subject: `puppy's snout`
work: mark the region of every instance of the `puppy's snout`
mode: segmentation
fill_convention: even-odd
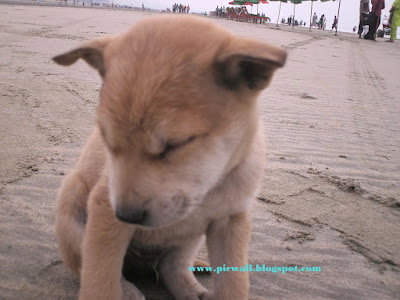
[[[146,223],[146,221],[148,218],[148,211],[143,209],[128,209],[124,208],[120,207],[122,208],[117,208],[116,213],[117,218],[121,221],[126,223],[142,225]]]

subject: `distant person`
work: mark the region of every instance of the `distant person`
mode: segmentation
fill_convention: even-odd
[[[325,14],[322,14],[318,24],[319,24],[319,29],[325,30],[326,26],[326,19],[324,15]]]
[[[312,18],[312,27],[316,28],[317,27],[317,23],[318,17],[314,11],[314,14]]]
[[[381,12],[385,7],[385,1],[383,0],[371,0],[372,4],[372,12],[374,16],[368,32],[364,37],[364,39],[375,40],[376,36],[376,32],[380,24],[381,18]]]
[[[333,22],[331,32],[333,29],[337,29],[337,25],[338,21],[336,16],[334,16],[334,21]]]
[[[187,8],[187,12],[188,14],[190,10],[190,6],[188,4]]]
[[[397,27],[400,26],[400,0],[395,0],[391,8],[390,13],[391,11],[391,16],[389,20],[390,25],[391,29],[391,33],[390,38],[387,42],[395,43],[394,42],[394,41],[397,37]]]
[[[369,5],[369,0],[360,0],[360,8],[359,23],[358,34],[360,39],[362,37],[363,29],[362,22],[363,14],[368,14],[370,10]]]

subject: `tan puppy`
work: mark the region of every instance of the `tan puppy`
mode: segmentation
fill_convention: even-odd
[[[53,58],[59,64],[70,65],[82,58],[99,71],[103,81],[97,113],[97,125],[82,153],[74,171],[66,177],[58,194],[57,207],[57,234],[64,263],[81,276],[80,299],[119,299],[123,296],[142,300],[143,296],[133,285],[123,280],[121,272],[126,254],[141,260],[150,257],[166,287],[178,299],[248,299],[249,281],[247,272],[228,272],[215,275],[214,294],[207,292],[197,281],[189,269],[205,235],[211,264],[215,268],[219,266],[246,266],[251,222],[251,201],[256,196],[264,168],[264,144],[256,97],[269,83],[275,70],[284,65],[286,54],[284,50],[254,40],[237,37],[211,22],[201,18],[172,16],[153,18],[141,21],[125,34],[92,40],[79,48]]]

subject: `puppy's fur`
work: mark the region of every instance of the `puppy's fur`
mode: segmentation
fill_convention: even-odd
[[[143,295],[131,284],[123,280],[121,272],[126,254],[136,255],[139,260],[151,259],[165,285],[176,299],[244,299],[248,297],[249,281],[247,272],[228,272],[216,275],[214,293],[207,292],[197,281],[189,269],[205,235],[211,266],[242,266],[246,265],[251,221],[251,201],[256,195],[264,167],[264,146],[256,96],[269,83],[275,70],[284,64],[286,56],[285,50],[253,40],[237,37],[211,22],[198,17],[155,17],[139,22],[125,34],[91,40],[79,48],[53,58],[59,64],[70,65],[81,58],[99,71],[103,81],[97,113],[97,125],[86,145],[73,172],[66,177],[58,194],[56,230],[63,262],[81,276],[80,299],[118,299],[122,298],[143,299]]]

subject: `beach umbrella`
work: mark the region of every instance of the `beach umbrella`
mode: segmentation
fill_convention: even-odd
[[[339,17],[341,4],[341,0],[339,0],[338,8],[337,17],[337,22],[336,26],[335,35],[337,35],[337,30],[339,21]],[[337,0],[320,0],[322,2],[335,1]]]
[[[261,2],[258,0],[246,0],[246,4],[244,5],[248,5],[253,6],[253,4],[257,4],[257,15],[258,13],[258,4]],[[252,14],[252,10],[251,8],[251,12]]]
[[[340,8],[341,4],[341,0],[339,0],[338,10],[337,17],[337,21],[335,33],[335,36],[337,36],[337,31],[339,20]]]
[[[254,4],[250,1],[235,0],[231,2],[228,3],[231,5],[248,5],[252,6]]]
[[[268,1],[262,0],[258,1],[263,4],[268,4]],[[257,15],[258,13],[258,3],[257,5]]]
[[[251,5],[251,6],[253,10],[253,3],[249,2],[250,1],[239,0],[235,0],[228,3],[231,5]]]
[[[302,0],[288,0],[293,3],[294,12],[293,15],[292,24],[293,28],[295,24],[294,20],[295,22],[295,5],[297,4],[301,4],[302,2]]]
[[[311,6],[310,19],[310,23],[309,30],[311,31],[312,20],[313,6],[313,2],[315,1],[319,1],[317,0],[301,0],[304,1],[311,1]],[[336,0],[320,0],[321,2],[334,1]]]
[[[313,2],[315,1],[319,1],[317,0],[301,0],[304,1],[311,1],[311,8],[310,17],[310,21],[309,25],[310,23],[309,30],[311,31],[312,20],[313,6]],[[326,1],[328,0],[324,0]]]
[[[282,2],[287,3],[287,1],[289,1],[293,3],[294,5],[302,3],[302,1],[311,1],[311,5],[310,22],[310,31],[312,22],[311,21],[313,9],[313,2],[319,0],[268,0],[271,1],[279,1],[280,3],[278,16],[277,25],[278,26]],[[341,0],[339,0],[338,14],[337,17],[339,23],[339,17]],[[335,1],[337,0],[320,0],[322,2]],[[335,35],[337,35],[337,28],[336,26],[336,31]],[[294,13],[295,11],[295,6],[294,8]]]
[[[264,0],[247,0],[246,2],[254,4],[257,4],[257,15],[258,13],[258,6],[260,3],[264,4],[268,4],[268,1]]]
[[[277,2],[278,1],[280,2],[278,16],[277,21],[277,25],[275,26],[280,26],[278,25],[279,21],[281,9],[281,6],[282,2],[287,3],[287,0],[270,0],[268,1],[273,1]]]
[[[339,21],[339,17],[341,4],[341,0],[339,0],[338,8],[337,17],[337,22],[336,26],[335,35],[337,35],[337,30]],[[335,0],[319,0],[322,2],[333,1],[337,1]]]

